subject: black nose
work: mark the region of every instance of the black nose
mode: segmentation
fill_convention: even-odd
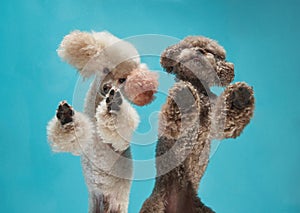
[[[105,83],[107,84],[104,84],[102,89],[104,94],[106,95],[110,90],[112,87],[110,83]]]

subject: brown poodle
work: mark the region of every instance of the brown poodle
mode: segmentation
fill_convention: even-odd
[[[199,183],[208,165],[211,142],[214,139],[237,138],[253,116],[254,106],[253,90],[245,83],[240,82],[229,85],[233,81],[234,75],[234,65],[225,60],[226,55],[225,51],[216,41],[200,36],[191,36],[168,48],[161,54],[161,66],[169,73],[175,74],[177,81],[170,91],[166,102],[161,111],[159,127],[159,138],[156,150],[156,158],[157,176],[155,186],[151,195],[144,203],[140,212],[145,213],[185,213],[214,212],[209,207],[205,206],[197,195]],[[227,87],[219,97],[209,89],[213,86]]]

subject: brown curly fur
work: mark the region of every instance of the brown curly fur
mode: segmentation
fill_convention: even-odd
[[[167,72],[175,74],[178,81],[169,92],[166,104],[162,107],[159,126],[159,137],[156,152],[156,157],[157,176],[155,186],[151,195],[144,203],[140,212],[143,213],[189,213],[214,212],[209,207],[205,206],[197,195],[200,180],[204,174],[209,161],[210,145],[212,139],[235,138],[240,135],[242,131],[249,122],[253,115],[254,105],[253,89],[244,83],[237,83],[229,85],[234,77],[234,65],[225,60],[226,56],[225,50],[217,42],[207,38],[199,36],[190,36],[178,43],[167,48],[161,55],[161,65]],[[221,86],[227,86],[224,92],[218,97],[210,91],[209,87],[214,85]]]

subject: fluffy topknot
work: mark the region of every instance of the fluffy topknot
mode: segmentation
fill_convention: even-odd
[[[82,32],[77,30],[72,32],[64,37],[57,51],[59,56],[65,61],[77,69],[83,77],[89,77],[97,72],[101,72],[105,69],[112,70],[121,63],[125,61],[130,61],[133,63],[140,64],[139,54],[133,45],[128,42],[124,41],[105,31],[96,33],[97,32]]]
[[[83,69],[90,60],[105,47],[104,43],[98,42],[96,40],[90,33],[77,31],[74,31],[69,34],[65,36],[60,45],[57,51],[59,56],[68,63],[73,66],[80,71],[84,70]],[[93,73],[80,73],[82,74],[86,77],[88,77]]]

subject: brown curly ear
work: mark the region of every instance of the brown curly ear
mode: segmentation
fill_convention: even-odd
[[[225,60],[219,60],[221,61],[217,61],[217,74],[219,78],[220,82],[220,86],[224,86],[223,87],[228,85],[233,81],[234,77],[234,64],[229,62],[223,61]]]
[[[179,61],[179,56],[183,48],[180,47],[181,43],[177,43],[179,44],[176,44],[166,48],[161,55],[160,62],[162,67],[169,73],[173,71],[174,67],[178,65]]]

